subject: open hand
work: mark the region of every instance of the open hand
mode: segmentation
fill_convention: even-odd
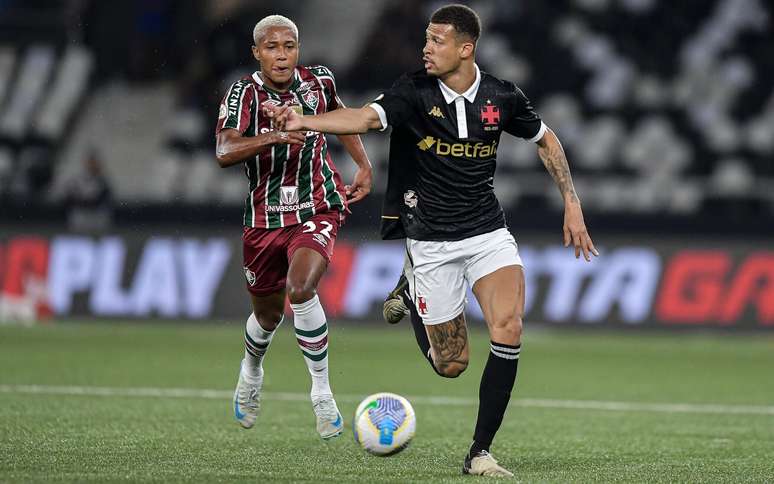
[[[576,202],[569,202],[565,204],[564,224],[563,228],[564,236],[564,246],[567,247],[571,243],[574,245],[576,258],[578,259],[582,250],[586,262],[591,260],[590,255],[599,256],[599,252],[595,248],[593,242],[588,233],[584,220],[580,205]]]

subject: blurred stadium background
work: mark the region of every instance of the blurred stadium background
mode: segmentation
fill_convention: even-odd
[[[284,12],[301,26],[302,62],[327,64],[334,70],[343,101],[352,106],[364,105],[404,71],[417,69],[428,14],[442,2],[385,0],[281,2],[217,1],[5,1],[0,2],[0,196],[2,228],[0,255],[0,321],[90,316],[213,319],[241,318],[248,305],[241,289],[239,224],[247,182],[240,168],[220,170],[214,160],[214,123],[220,98],[231,81],[256,69],[249,51],[253,23],[270,12]],[[677,4],[655,0],[581,0],[512,2],[506,0],[473,2],[486,27],[477,55],[482,68],[519,84],[564,142],[592,234],[606,255],[590,266],[571,262],[569,252],[560,249],[561,200],[531,145],[505,136],[500,147],[496,188],[529,266],[528,320],[560,324],[773,326],[774,320],[774,115],[773,8],[763,0],[686,1]],[[353,209],[323,294],[334,318],[361,319],[373,315],[400,265],[400,248],[377,241],[376,230],[386,170],[388,136],[371,133],[364,138],[376,172],[373,197]],[[354,166],[334,140],[334,161],[348,180]]]
[[[411,0],[206,1],[202,0],[70,1],[0,0],[0,403],[0,480],[73,479],[250,479],[252,470],[215,453],[218,445],[234,452],[227,402],[240,352],[240,333],[249,310],[241,266],[241,213],[247,182],[240,168],[219,169],[214,156],[214,126],[220,100],[230,82],[257,69],[250,53],[252,26],[264,15],[281,12],[300,27],[301,64],[323,63],[334,70],[342,100],[353,107],[367,103],[404,71],[418,69],[428,15],[444,2]],[[769,0],[483,0],[468,3],[480,13],[485,28],[477,56],[481,68],[518,84],[564,143],[590,231],[603,256],[588,265],[561,247],[561,200],[533,145],[503,136],[495,185],[527,267],[527,347],[533,344],[533,364],[519,375],[518,397],[694,404],[700,407],[616,408],[639,413],[638,420],[549,403],[521,409],[531,437],[521,439],[522,421],[510,420],[501,443],[506,462],[519,454],[527,480],[771,480],[774,338],[764,332],[774,329],[774,7]],[[386,172],[388,136],[374,133],[363,137],[376,172],[373,195],[353,208],[320,291],[332,327],[332,364],[342,369],[333,386],[346,393],[342,410],[352,411],[359,396],[385,389],[415,395],[450,395],[468,399],[453,415],[471,421],[480,362],[473,363],[460,388],[435,381],[430,373],[408,378],[421,364],[406,327],[386,329],[380,323],[381,304],[403,264],[401,244],[378,241],[377,228]],[[267,408],[289,412],[270,444],[239,436],[269,461],[262,477],[294,479],[273,449],[286,446],[318,452],[292,411],[300,393],[270,401]],[[418,400],[419,430],[416,455],[432,463],[438,446],[465,447],[470,429],[449,429],[431,399]],[[385,462],[363,462],[350,451],[324,455],[355,473],[369,467],[372,479],[413,480],[438,477],[403,454],[400,475]],[[278,356],[275,368],[293,367],[266,384],[272,392],[305,392],[300,356]],[[198,388],[206,393],[182,393],[111,391],[113,387]],[[354,167],[332,136],[333,159],[347,181]],[[477,344],[486,342],[480,315],[471,297],[470,318]],[[61,395],[61,415],[26,395]],[[119,436],[112,415],[125,411],[120,425],[139,426],[131,437]],[[328,470],[307,458],[303,478],[317,479]],[[155,396],[185,399],[185,404],[125,399]],[[114,396],[115,406],[87,401],[89,395]],[[143,444],[160,456],[152,466],[143,460]],[[441,463],[452,477],[458,465],[456,454]],[[128,451],[93,457],[91,446]],[[386,369],[381,380],[363,370],[363,365]],[[104,463],[117,464],[123,474],[111,474]],[[167,445],[172,434],[180,446]]]

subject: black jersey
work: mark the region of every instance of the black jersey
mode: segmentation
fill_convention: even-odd
[[[537,141],[546,128],[526,97],[515,85],[479,71],[476,66],[477,80],[466,93],[459,95],[422,70],[399,78],[390,89],[378,97],[371,106],[379,113],[383,126],[392,126],[389,154],[389,173],[382,217],[381,235],[385,240],[409,237],[416,240],[453,241],[493,231],[506,226],[504,213],[494,193],[493,178],[500,135],[504,131],[515,136]]]

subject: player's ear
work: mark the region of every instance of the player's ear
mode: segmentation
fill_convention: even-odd
[[[475,44],[472,42],[466,41],[461,43],[459,50],[461,59],[467,59],[473,56],[475,49]]]
[[[256,61],[260,62],[260,52],[258,47],[254,45],[253,47],[252,45],[252,51],[253,55],[256,60]]]

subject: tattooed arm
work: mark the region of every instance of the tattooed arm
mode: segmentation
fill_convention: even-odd
[[[560,142],[552,130],[548,128],[542,138],[537,142],[539,156],[558,187],[563,198],[565,206],[563,231],[564,235],[564,245],[568,246],[572,241],[577,259],[582,251],[586,260],[590,261],[590,255],[599,256],[590,237],[586,228],[579,200],[574,188],[566,156]]]

